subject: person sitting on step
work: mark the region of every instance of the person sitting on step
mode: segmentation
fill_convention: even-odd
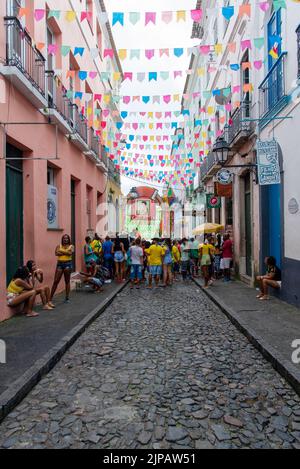
[[[267,271],[266,275],[257,277],[257,281],[259,282],[260,286],[261,293],[256,297],[260,300],[269,300],[270,298],[268,295],[268,288],[271,287],[275,289],[281,289],[281,273],[280,269],[276,266],[276,259],[272,256],[265,258],[265,263],[267,267]]]

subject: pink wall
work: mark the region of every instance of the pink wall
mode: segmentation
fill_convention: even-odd
[[[23,161],[24,205],[24,261],[33,258],[44,271],[46,283],[51,286],[56,265],[55,248],[64,233],[71,233],[71,194],[70,190],[71,178],[76,179],[76,270],[83,268],[83,247],[88,228],[95,228],[97,221],[96,217],[97,193],[104,193],[106,185],[106,176],[59,130],[58,143],[58,159],[53,162],[57,171],[57,185],[59,192],[59,231],[49,231],[47,223],[47,161]],[[7,136],[8,142],[24,151],[26,157],[55,156],[55,127],[48,125],[29,125],[27,126],[9,126]],[[5,79],[6,103],[0,103],[0,121],[9,121],[47,123],[47,119],[28,101],[26,96],[21,93]],[[2,216],[0,227],[0,321],[9,318],[13,312],[6,306],[6,243],[5,162],[0,159],[0,209]],[[94,47],[96,39],[93,35],[88,24],[79,24],[75,22],[70,25],[63,21],[58,23],[62,31],[61,43],[73,46]],[[26,25],[36,41],[45,41],[46,22],[35,23],[30,17]],[[6,57],[6,43],[4,23],[3,19],[6,14],[5,1],[0,1],[0,57]],[[95,66],[89,54],[78,59],[81,69],[94,70]],[[65,77],[69,66],[68,60],[64,58],[55,64],[63,68],[62,76],[65,86],[70,87]],[[96,78],[89,85],[93,92],[101,93],[104,85]],[[87,205],[87,186],[89,186],[89,198],[92,206],[91,221],[92,226],[88,226]],[[60,6],[61,10],[70,10],[69,2],[62,0]],[[50,0],[46,3],[54,10],[57,2]],[[1,159],[3,144],[3,132],[0,136]],[[81,2],[76,1],[77,9],[82,10]],[[37,6],[41,8],[43,2],[39,1]],[[84,82],[79,85],[84,92]],[[62,281],[61,289],[65,286]],[[35,2],[30,1],[32,7]]]

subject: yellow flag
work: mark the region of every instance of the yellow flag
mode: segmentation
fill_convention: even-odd
[[[210,106],[207,108],[207,111],[208,115],[212,115],[214,112],[214,107]]]
[[[177,22],[181,21],[179,20],[186,21],[186,11],[182,10],[184,11],[177,11]]]
[[[115,72],[114,71],[113,76],[114,81],[119,81],[121,78],[121,73],[119,72]]]
[[[154,116],[153,112],[149,112],[148,114],[148,118],[151,119],[153,119],[153,114]]]
[[[154,127],[154,124],[153,123],[149,123],[149,128],[151,131]]]
[[[215,44],[215,51],[217,55],[221,54],[223,50],[223,48],[222,44]]]
[[[118,52],[118,53],[120,60],[125,60],[127,57],[127,49],[120,49]]]
[[[111,99],[111,96],[109,94],[105,94],[103,97],[103,99],[105,103],[105,104],[109,104]]]
[[[71,22],[75,20],[76,18],[76,12],[74,11],[67,11],[66,13],[66,17],[65,17],[67,21]]]
[[[203,66],[202,68],[198,68],[197,71],[198,76],[201,77],[199,76],[204,76],[205,74],[205,69]]]
[[[153,142],[155,141],[155,137],[153,136],[154,135],[150,136],[150,141]]]
[[[178,94],[174,95],[173,94],[173,98],[174,102],[179,102],[180,100],[180,95]]]

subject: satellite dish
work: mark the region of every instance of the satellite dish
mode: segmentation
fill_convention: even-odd
[[[231,101],[232,97],[232,93],[228,94],[230,95],[225,96],[223,90],[220,90],[220,94],[216,95],[215,96],[215,100],[217,104],[222,105],[228,104]]]

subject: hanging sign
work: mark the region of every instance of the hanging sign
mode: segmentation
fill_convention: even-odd
[[[224,168],[219,171],[218,172],[216,176],[218,183],[222,185],[227,185],[233,182],[233,175],[228,169],[224,169]]]
[[[232,198],[233,194],[233,187],[232,183],[226,184],[222,184],[218,182],[216,182],[215,185],[215,192],[217,196],[222,197]]]
[[[207,194],[206,197],[206,202],[207,208],[215,209],[220,208],[221,208],[221,199],[219,196],[212,194]]]
[[[278,146],[277,142],[274,140],[269,141],[265,141],[257,140],[257,155],[258,175],[259,185],[265,185],[280,184],[281,180],[280,173]]]

